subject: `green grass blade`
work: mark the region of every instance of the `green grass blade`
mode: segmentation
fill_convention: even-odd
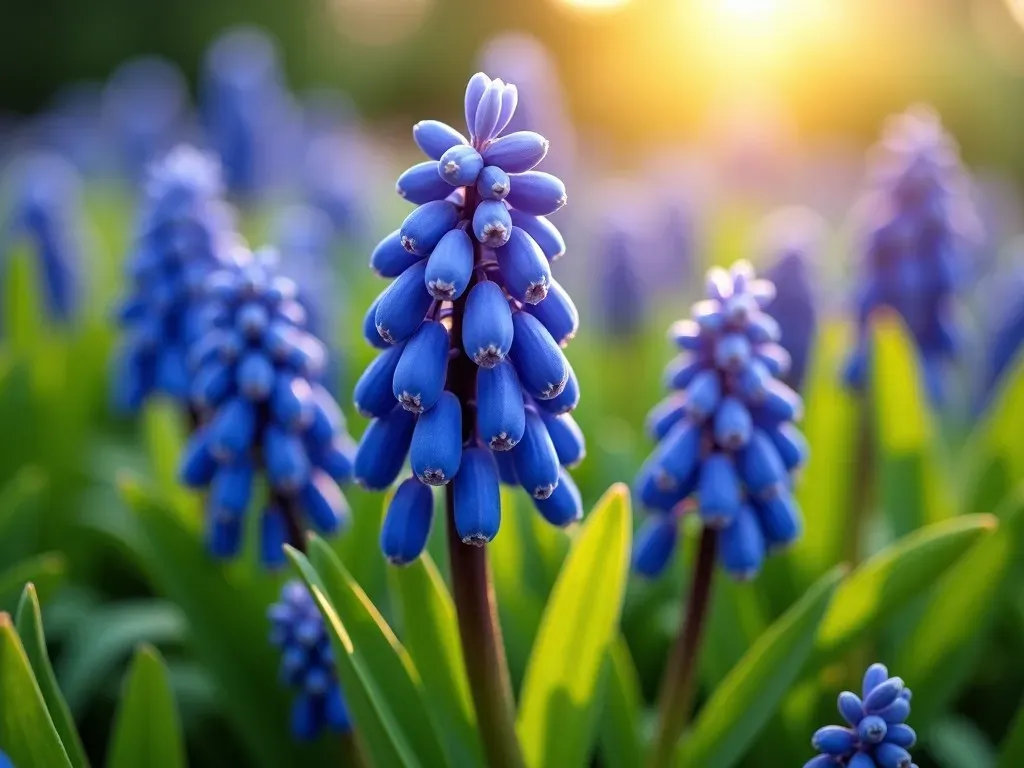
[[[677,765],[687,768],[727,768],[736,764],[773,714],[784,696],[798,678],[811,654],[815,632],[821,623],[845,570],[841,565],[825,574],[751,646],[747,653],[715,690],[699,713],[691,731],[685,736],[677,753]]]
[[[405,644],[411,658],[422,678],[424,689],[430,693],[430,714],[436,718],[440,733],[445,736],[450,757],[458,765],[483,765],[482,751],[462,653],[455,607],[452,599],[433,561],[425,552],[419,559],[403,567],[389,569],[394,591],[398,596],[403,620]]]
[[[107,768],[182,768],[186,765],[184,745],[177,708],[170,686],[167,668],[158,652],[151,646],[144,645],[138,651],[127,676],[111,739]]]
[[[71,713],[58,685],[49,659],[43,627],[41,609],[37,593],[33,584],[29,583],[25,588],[15,618],[15,625],[43,697],[45,704],[58,733],[69,760],[74,768],[88,768],[89,764]]]
[[[55,726],[46,708],[43,696],[31,668],[27,655],[7,613],[0,613],[0,746],[17,768],[70,768],[71,764]]]
[[[572,546],[546,606],[523,681],[517,729],[527,766],[570,766],[586,764],[602,705],[601,698],[606,658],[614,640],[621,611],[629,565],[632,523],[628,488],[620,484],[612,487],[596,505]]]

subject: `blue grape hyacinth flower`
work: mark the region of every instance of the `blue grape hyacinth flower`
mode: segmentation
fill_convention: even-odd
[[[201,120],[207,140],[223,164],[226,184],[232,195],[250,198],[282,180],[282,175],[295,169],[286,166],[295,154],[301,121],[284,81],[278,48],[273,40],[259,28],[239,27],[229,31],[213,42],[205,57],[199,91]]]
[[[295,737],[301,740],[311,740],[325,730],[341,733],[350,732],[352,724],[339,684],[329,635],[322,617],[307,587],[299,581],[291,580],[282,587],[279,601],[268,608],[268,618],[271,624],[270,643],[281,651],[280,673],[283,683],[297,691],[291,714],[291,728]]]
[[[188,87],[184,74],[171,62],[159,57],[146,56],[126,61],[111,76],[104,91],[103,99],[104,115],[110,131],[115,138],[123,168],[134,182],[143,176],[151,162],[170,151],[183,132],[188,112]]]
[[[816,338],[818,321],[816,279],[816,258],[824,234],[825,224],[820,215],[806,208],[788,208],[775,212],[762,223],[761,247],[767,267],[762,274],[776,286],[776,297],[766,308],[766,312],[779,323],[781,336],[780,343],[790,355],[791,363],[789,372],[781,378],[797,392],[802,391],[808,364]]]
[[[231,211],[222,201],[219,167],[214,159],[184,144],[150,169],[136,240],[126,266],[130,292],[118,310],[118,323],[127,336],[118,355],[114,397],[120,408],[134,412],[152,394],[161,393],[183,403],[188,400],[190,377],[186,357],[194,332],[194,317],[205,281],[212,272],[224,268],[236,257]]]
[[[13,178],[13,202],[0,247],[0,266],[5,268],[12,248],[19,243],[27,243],[37,261],[37,269],[46,312],[59,323],[68,324],[74,317],[80,300],[82,260],[81,248],[80,201],[81,180],[73,165],[57,154],[35,153],[17,160],[11,174]],[[0,286],[6,273],[0,269]]]
[[[207,535],[209,548],[216,557],[229,558],[239,553],[257,474],[264,475],[270,495],[261,514],[260,557],[266,568],[284,565],[283,544],[302,547],[306,520],[324,536],[339,532],[349,513],[339,485],[351,479],[354,445],[346,433],[343,413],[321,382],[326,360],[326,348],[306,327],[306,314],[293,281],[276,274],[266,251],[236,267],[209,276],[195,340],[188,352],[191,404],[200,417],[200,425],[190,438],[181,467],[181,477],[188,486],[207,489]]]
[[[644,299],[644,288],[638,262],[638,239],[623,221],[608,220],[603,235],[599,240],[598,263],[599,277],[597,283],[602,311],[599,315],[607,333],[616,338],[627,339],[636,336],[642,329],[646,315],[646,303]]]
[[[916,107],[890,121],[877,150],[873,168],[873,190],[866,203],[865,241],[862,249],[855,300],[859,340],[845,367],[844,377],[849,387],[860,392],[866,384],[869,367],[869,326],[872,313],[883,306],[897,311],[918,348],[926,387],[933,402],[940,403],[944,400],[943,367],[957,355],[958,341],[953,316],[955,294],[968,271],[965,265],[968,247],[976,222],[955,143],[944,130],[938,117],[931,109]]]
[[[583,436],[569,413],[579,401],[579,385],[562,349],[576,334],[579,316],[569,296],[552,276],[550,262],[565,253],[565,241],[546,217],[566,204],[565,187],[558,178],[534,169],[547,155],[548,141],[531,131],[503,133],[516,108],[517,88],[479,73],[469,81],[465,101],[469,138],[444,123],[427,120],[414,126],[413,139],[430,159],[407,170],[397,181],[398,194],[419,206],[373,250],[371,268],[393,281],[370,307],[364,328],[367,340],[381,351],[356,384],[354,398],[358,411],[373,419],[360,442],[354,476],[367,489],[385,489],[397,479],[408,455],[415,478],[400,486],[387,513],[381,540],[386,556],[397,564],[410,561],[421,553],[433,513],[428,486],[452,485],[455,524],[460,540],[480,546],[493,538],[500,524],[499,481],[523,486],[547,521],[565,526],[582,516],[579,493],[565,469],[584,458]]]
[[[979,411],[988,405],[998,390],[1002,381],[1011,374],[1021,359],[1021,351],[1024,347],[1024,261],[1010,269],[997,273],[988,285],[983,285],[981,292],[988,304],[988,320],[984,336],[986,340],[985,358],[981,373],[977,401]]]
[[[639,472],[635,487],[644,506],[655,512],[639,535],[634,551],[634,570],[646,576],[656,576],[664,570],[675,548],[682,513],[695,506],[704,525],[718,530],[718,558],[727,572],[738,580],[755,576],[769,550],[789,546],[801,534],[801,513],[791,492],[791,475],[807,458],[807,443],[793,424],[802,414],[802,399],[780,380],[788,367],[790,357],[779,344],[779,326],[764,310],[776,294],[773,283],[756,277],[748,262],[737,262],[729,272],[716,267],[708,272],[707,299],[694,305],[692,319],[677,322],[669,332],[681,352],[665,371],[668,384],[675,392],[652,409],[647,427],[659,444]]]
[[[861,697],[850,691],[842,692],[838,699],[838,709],[848,726],[824,726],[813,735],[812,745],[820,754],[805,763],[804,768],[916,768],[909,751],[916,743],[916,733],[905,722],[911,711],[911,692],[899,677],[890,677],[887,668],[877,663],[869,667],[864,677]]]

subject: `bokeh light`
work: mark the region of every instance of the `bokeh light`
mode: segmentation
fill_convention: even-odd
[[[626,6],[631,0],[556,0],[557,3],[563,6],[582,11],[591,11],[596,12],[614,10]]]

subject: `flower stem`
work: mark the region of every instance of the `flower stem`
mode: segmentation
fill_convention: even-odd
[[[486,546],[474,546],[463,543],[456,529],[453,485],[449,483],[445,489],[450,569],[464,662],[488,765],[492,768],[521,768],[523,761],[515,732],[515,717],[511,683],[498,617]],[[476,431],[474,402],[476,367],[462,349],[462,324],[467,294],[474,284],[472,280],[463,295],[453,303],[451,319],[452,358],[449,362],[447,388],[459,398],[463,413],[463,441],[475,440]]]
[[[659,720],[653,748],[648,764],[652,768],[662,768],[672,763],[676,746],[689,721],[697,688],[697,664],[703,633],[703,627],[709,605],[717,543],[717,533],[712,529],[704,527],[701,538],[686,607],[686,614],[670,655],[664,676],[659,703]]]
[[[341,757],[340,765],[344,768],[362,768],[365,764],[360,753],[359,745],[354,730],[338,735],[339,750]]]

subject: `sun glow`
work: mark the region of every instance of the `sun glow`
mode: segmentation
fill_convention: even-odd
[[[557,0],[558,3],[569,8],[585,12],[590,11],[594,12],[614,10],[623,7],[628,4],[631,0]]]

